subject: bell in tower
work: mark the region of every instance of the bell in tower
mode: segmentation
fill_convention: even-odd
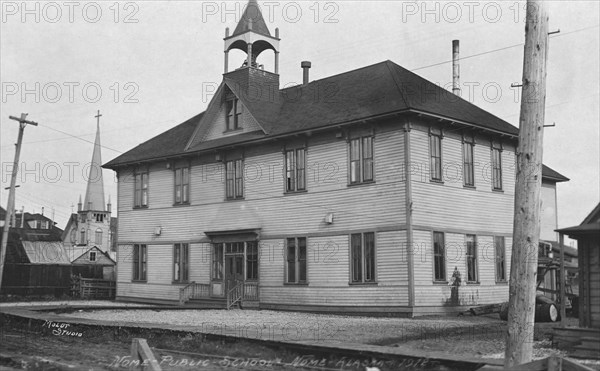
[[[259,6],[256,0],[249,0],[247,5],[239,22],[232,35],[229,35],[229,28],[227,28],[224,40],[225,42],[225,67],[224,71],[227,75],[229,71],[228,61],[229,51],[233,49],[237,49],[246,53],[247,57],[241,68],[259,68],[256,62],[258,56],[264,51],[269,49],[274,51],[275,56],[274,67],[274,73],[278,75],[279,63],[279,30],[275,29],[275,37],[272,36],[265,22]]]

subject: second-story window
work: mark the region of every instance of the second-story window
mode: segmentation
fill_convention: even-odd
[[[492,175],[492,188],[495,190],[502,190],[502,161],[501,157],[502,149],[501,145],[498,143],[492,143],[491,153],[492,167],[491,165]]]
[[[373,146],[373,136],[367,136],[369,137],[355,138],[350,140],[350,183],[353,184],[372,181],[374,180],[374,169]]]
[[[174,182],[174,204],[185,204],[189,203],[189,184],[190,180],[189,171],[189,167],[182,167],[180,168],[176,168],[174,174],[175,177]]]
[[[442,138],[441,134],[430,132],[430,166],[431,180],[436,181],[442,181],[442,148],[441,141],[442,143]]]
[[[464,137],[463,142],[463,176],[464,186],[471,187],[475,186],[474,177],[474,142],[472,137]]]
[[[243,181],[243,168],[244,168],[242,159],[237,159],[239,160],[228,161],[225,163],[226,179],[226,199],[234,199],[243,198],[244,194],[243,189],[244,186]]]
[[[306,190],[306,183],[305,174],[306,162],[305,149],[303,148],[292,150],[287,150],[285,153],[285,172],[286,192],[291,192]]]
[[[148,207],[148,170],[137,170],[134,175],[134,207]]]
[[[241,125],[242,109],[242,105],[238,98],[234,98],[226,101],[226,131],[238,129]]]

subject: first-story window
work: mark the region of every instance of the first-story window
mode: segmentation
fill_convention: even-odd
[[[148,207],[148,171],[141,171],[137,170],[134,175],[134,207]]]
[[[134,244],[133,251],[133,281],[147,281],[147,245],[143,244]]]
[[[173,253],[173,282],[187,282],[189,273],[189,245],[186,243],[178,243],[174,244]]]
[[[350,140],[350,183],[353,184],[364,182],[373,181],[374,177],[373,144],[373,139],[372,135],[367,137],[357,138]]]
[[[305,149],[303,148],[293,150],[289,150],[285,152],[285,162],[286,192],[291,192],[304,190],[306,189],[305,170],[306,166]]]
[[[97,228],[95,232],[95,244],[102,244],[103,233],[102,229],[98,228]]]
[[[212,262],[212,277],[211,275],[212,280],[222,280],[223,278],[224,253],[223,248],[223,243],[217,243],[213,245]]]
[[[477,243],[475,235],[466,235],[466,252],[467,274],[467,282],[477,282],[478,280],[477,252]]]
[[[444,236],[443,232],[433,232],[433,244],[434,266],[434,281],[447,281],[446,272],[446,260],[445,245]]]
[[[351,283],[363,283],[376,282],[376,278],[375,233],[373,232],[366,233],[351,234]]]
[[[505,238],[501,236],[494,236],[495,256],[495,260],[496,282],[506,282],[506,266],[505,259],[506,261],[505,246]]]
[[[286,283],[307,283],[307,241],[305,237],[299,237],[297,238],[288,238],[286,241]]]
[[[243,198],[243,159],[238,159],[240,160],[227,161],[225,165],[226,169],[226,198],[229,199]]]
[[[258,246],[257,242],[246,242],[246,280],[258,280]]]

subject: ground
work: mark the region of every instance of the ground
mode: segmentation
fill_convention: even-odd
[[[163,310],[125,307],[118,309],[99,309],[103,306],[115,305],[115,302],[75,302],[96,307],[95,310],[70,310],[66,307],[49,315],[55,323],[92,320],[96,323],[106,323],[119,326],[143,325],[149,327],[170,328],[185,331],[186,335],[168,336],[158,330],[144,335],[163,369],[194,369],[199,368],[211,370],[232,369],[303,369],[291,363],[304,353],[265,347],[244,340],[231,344],[226,344],[201,338],[199,333],[210,333],[245,338],[329,346],[353,346],[357,349],[377,350],[388,353],[415,354],[440,354],[461,359],[499,359],[503,357],[505,323],[494,315],[477,317],[470,316],[448,317],[425,317],[413,319],[356,317],[304,313],[249,310]],[[132,335],[113,336],[101,328],[97,331],[71,324],[69,328],[74,334],[57,336],[48,325],[45,331],[32,332],[3,323],[0,341],[0,365],[21,369],[125,369],[131,361],[129,357]],[[553,324],[536,324],[535,331],[534,358],[544,358],[553,354],[564,355],[551,347],[550,335]],[[268,366],[260,367],[258,361],[271,362]],[[599,369],[599,364],[591,362],[587,365]],[[14,304],[10,306],[39,304],[35,303]],[[1,303],[0,310],[10,304]],[[257,367],[250,367],[253,358]],[[51,366],[43,360],[52,360]],[[340,369],[365,369],[352,367]]]

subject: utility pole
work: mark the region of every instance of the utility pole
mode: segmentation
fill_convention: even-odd
[[[18,165],[20,154],[24,129],[27,124],[35,126],[39,124],[33,121],[25,120],[28,114],[22,113],[20,118],[13,116],[9,116],[10,119],[19,122],[19,130],[13,167],[12,169],[12,173],[5,221],[0,248],[0,290],[2,286],[2,280],[6,255],[10,221],[14,210],[16,181],[18,172]]]
[[[546,65],[548,49],[548,3],[541,0],[527,0],[524,55],[519,135],[516,164],[517,171],[515,193],[513,236],[509,296],[509,304],[505,359],[504,367],[510,367],[529,362],[532,360],[536,290],[536,279],[538,260],[538,251],[540,227],[540,210],[541,178],[546,89]]]

